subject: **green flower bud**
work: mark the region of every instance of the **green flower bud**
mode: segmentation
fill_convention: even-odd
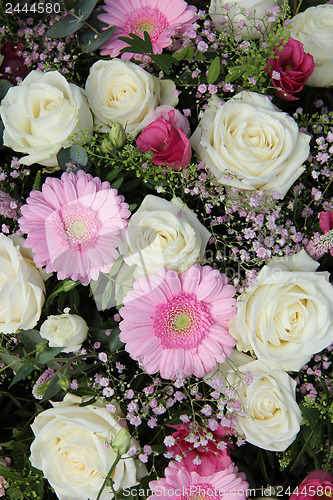
[[[126,454],[130,447],[130,443],[131,439],[129,434],[127,430],[123,427],[117,434],[115,438],[113,440],[111,444],[112,448],[117,454],[122,455]]]
[[[112,144],[118,149],[122,148],[125,144],[127,139],[127,137],[124,129],[120,123],[117,122],[113,124],[111,129],[109,133],[109,138]]]
[[[101,148],[104,153],[113,153],[113,152],[115,149],[114,145],[111,143],[109,139],[105,138],[102,142],[101,144]]]
[[[58,379],[58,384],[62,390],[67,391],[70,385],[70,379],[67,377],[62,377]]]

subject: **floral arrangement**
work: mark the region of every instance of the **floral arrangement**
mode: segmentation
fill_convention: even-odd
[[[333,99],[333,3],[272,0],[168,0],[47,0],[37,3],[20,1],[0,5],[0,104],[2,161],[0,167],[0,377],[1,383],[0,496],[15,500],[102,500],[119,499],[218,500],[331,498],[333,494],[333,384],[331,375],[333,340]]]

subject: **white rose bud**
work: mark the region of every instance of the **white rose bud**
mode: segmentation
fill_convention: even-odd
[[[48,339],[50,347],[63,347],[63,352],[75,352],[79,350],[82,344],[87,337],[88,333],[88,327],[83,318],[77,315],[66,313],[59,315],[50,315],[45,322],[41,325],[40,332],[41,337]]]
[[[54,167],[58,165],[56,156],[61,148],[66,148],[70,146],[70,137],[74,134],[78,134],[78,141],[86,142],[83,134],[87,133],[91,138],[93,127],[92,116],[81,89],[74,84],[68,83],[64,76],[56,71],[43,72],[34,70],[18,85],[10,88],[1,103],[0,114],[5,127],[3,137],[4,145],[18,152],[26,153],[24,157],[20,158],[20,163],[27,165],[37,163],[41,165]]]

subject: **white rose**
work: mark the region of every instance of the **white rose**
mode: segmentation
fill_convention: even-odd
[[[45,298],[45,287],[43,278],[40,272],[35,266],[33,259],[32,252],[23,248],[24,238],[15,235],[7,236],[0,234],[0,332],[5,333],[14,333],[20,329],[26,330],[34,327],[37,323],[40,317]]]
[[[31,447],[31,455],[30,460],[33,466],[41,470],[55,491],[58,498],[62,500],[95,500],[106,476],[117,456],[110,445],[112,441],[123,428],[119,423],[119,416],[110,414],[102,403],[98,401],[91,405],[79,407],[83,400],[79,397],[67,394],[62,402],[53,404],[54,408],[45,410],[38,415],[31,426],[35,437]],[[118,463],[112,476],[115,490],[134,486],[147,472],[145,467],[132,458],[125,454]],[[110,500],[113,496],[111,488],[106,486],[100,500]],[[132,438],[132,444],[137,444]]]
[[[319,264],[308,256],[309,255],[304,250],[291,257],[273,258],[269,264],[263,267],[257,278],[257,286],[247,290],[239,302],[237,315],[231,321],[229,326],[231,335],[237,340],[237,349],[244,351],[253,351],[259,360],[266,361],[271,367],[279,367],[288,371],[298,371],[312,356],[330,345],[333,341],[333,320],[332,316],[333,302],[333,288],[329,281],[329,274],[325,272],[315,272]]]
[[[284,197],[288,190],[294,182],[304,171],[303,163],[309,155],[309,148],[310,136],[299,132],[297,124],[288,114],[281,111],[272,104],[268,97],[252,92],[242,91],[223,105],[218,98],[211,99],[209,108],[205,111],[202,120],[191,139],[192,146],[206,166],[214,175],[218,183],[242,189],[260,189],[269,191],[276,190]]]
[[[210,237],[210,233],[199,221],[196,215],[178,198],[173,198],[170,202],[157,196],[147,195],[136,213],[131,216],[127,229],[119,249],[127,265],[137,265],[134,275],[136,279],[143,275],[156,274],[161,267],[166,267],[180,273],[184,271],[203,258],[204,251]]]
[[[313,56],[315,64],[315,69],[313,73],[306,82],[306,86],[327,87],[333,86],[333,5],[328,3],[326,4],[310,7],[303,12],[296,15],[291,21],[291,37],[303,43],[305,52],[309,53]]]
[[[161,80],[150,74],[134,63],[117,59],[110,60],[100,60],[93,64],[86,82],[86,94],[91,108],[95,116],[96,125],[101,127],[101,132],[108,132],[113,123],[117,122],[124,126],[127,133],[136,136],[148,123],[146,118],[159,104],[177,105],[178,99],[174,96],[175,84],[170,80]]]
[[[282,0],[239,0],[230,2],[227,0],[212,0],[209,9],[209,14],[212,20],[223,30],[223,20],[231,19],[237,31],[242,33],[252,39],[259,39],[263,28],[263,24],[272,26],[272,23],[269,23],[265,15],[266,9],[271,9],[276,6],[280,6],[286,1]],[[241,28],[237,27],[238,22],[244,22],[244,26]],[[265,23],[263,23],[263,19],[265,16]]]
[[[59,315],[54,315],[48,316],[47,320],[40,326],[40,335],[49,341],[49,347],[64,347],[63,352],[74,352],[79,350],[84,340],[86,340],[88,333],[88,327],[83,318],[77,315],[66,313]]]
[[[91,136],[93,125],[92,116],[85,99],[80,88],[73,84],[67,82],[64,76],[57,71],[43,72],[34,70],[17,86],[11,87],[2,101],[0,108],[0,113],[5,127],[3,137],[4,144],[15,151],[24,153],[28,156],[21,157],[19,162],[27,166],[36,163],[46,166],[57,166],[56,155],[62,147],[66,148],[70,146],[69,138],[74,134],[87,133]]]
[[[296,402],[295,395],[296,382],[284,371],[275,369],[258,360],[254,360],[245,354],[234,351],[233,355],[229,358],[227,363],[219,364],[217,371],[209,374],[205,377],[205,382],[214,387],[214,378],[222,375],[227,381],[226,387],[234,389],[236,399],[240,401],[244,415],[236,414],[238,432],[244,435],[246,441],[260,448],[272,451],[284,451],[295,439],[302,421],[301,411]],[[251,384],[246,384],[247,372],[251,373],[252,380]]]

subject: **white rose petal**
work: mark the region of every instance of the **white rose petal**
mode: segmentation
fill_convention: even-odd
[[[310,7],[303,12],[298,14],[291,19],[291,37],[303,43],[305,52],[309,53],[313,56],[315,64],[315,69],[313,73],[306,82],[306,86],[327,87],[333,86],[333,5],[329,3]]]
[[[67,394],[61,403],[53,403],[54,408],[43,411],[35,419],[31,427],[34,433],[35,438],[31,446],[31,455],[30,460],[33,466],[41,470],[61,500],[91,500],[96,498],[105,478],[117,456],[110,445],[112,441],[123,427],[119,423],[119,416],[115,414],[111,415],[99,400],[91,405],[80,407],[79,404],[83,402],[82,398]],[[115,490],[133,486],[143,477],[147,474],[147,469],[125,454],[116,466],[113,477]],[[111,488],[106,486],[101,496],[101,500],[110,500],[113,496]],[[131,441],[136,444],[135,440]]]
[[[241,298],[239,302],[237,315],[230,321],[230,333],[237,341],[237,349],[244,351],[252,351],[259,360],[267,362],[270,366],[284,369],[297,371],[317,353],[330,345],[333,341],[333,324],[331,311],[333,307],[333,288],[329,281],[329,276],[327,272],[315,272],[318,264],[303,250],[294,256],[275,258],[263,268],[256,279],[257,283],[256,287],[248,289]]]
[[[235,351],[227,363],[219,364],[216,372],[206,375],[205,380],[210,386],[215,376],[223,376],[227,381],[229,386],[235,390],[236,397],[241,403],[245,415],[236,414],[237,424],[237,431],[245,436],[245,440],[260,448],[272,451],[284,451],[295,439],[302,421],[301,411],[296,402],[295,396],[296,382],[284,371],[272,368],[261,361],[253,359],[245,354]],[[252,377],[252,384],[246,385],[246,374],[250,370]]]
[[[221,31],[223,30],[223,24],[220,23],[225,19],[231,19],[237,31],[252,39],[256,39],[260,38],[263,25],[263,20],[266,10],[287,3],[283,0],[238,0],[230,2],[227,0],[212,0],[209,9],[209,14],[211,18],[218,26]],[[238,29],[237,25],[240,21],[245,22],[244,26]],[[272,23],[268,23],[267,18],[265,20],[265,25],[269,24],[272,30]],[[245,13],[247,11],[251,12],[249,16]],[[223,7],[227,4],[227,10]]]
[[[270,191],[278,191],[283,198],[291,186],[304,170],[303,163],[309,155],[309,148],[310,136],[299,132],[297,124],[288,114],[281,111],[273,105],[267,97],[259,94],[243,91],[238,94],[221,106],[221,101],[217,98],[211,99],[209,108],[205,111],[202,119],[191,139],[192,146],[206,166],[214,175],[218,183],[242,189],[260,189]]]
[[[196,215],[178,198],[173,198],[171,202],[153,195],[147,195],[137,211],[130,220],[120,248],[120,253],[124,256],[124,260],[127,265],[137,265],[134,275],[136,279],[143,275],[157,273],[161,267],[166,267],[180,273],[184,271],[203,258],[204,251],[210,237],[210,233],[198,220]]]
[[[128,133],[135,137],[149,122],[145,118],[158,106],[164,103],[174,107],[179,100],[174,96],[175,84],[170,80],[161,80],[150,74],[134,63],[117,59],[108,60],[100,60],[93,64],[86,82],[86,94],[91,108],[95,116],[95,122],[102,132],[108,132],[113,123],[119,122]]]
[[[0,112],[5,128],[3,136],[4,144],[15,151],[24,153],[28,156],[21,157],[19,162],[27,166],[36,163],[46,166],[57,166],[56,155],[61,148],[66,148],[70,146],[70,137],[77,133],[80,142],[80,132],[91,137],[93,129],[93,123],[92,116],[86,101],[80,88],[73,84],[67,82],[64,76],[57,71],[43,72],[34,70],[17,86],[10,88],[1,103]],[[82,143],[86,140],[82,135]]]
[[[36,325],[40,317],[45,298],[45,287],[43,277],[33,262],[31,253],[23,248],[24,238],[14,235],[8,237],[0,233],[0,332],[5,333],[14,333],[20,329],[31,329]]]
[[[41,325],[40,332],[41,337],[48,339],[50,347],[63,347],[63,352],[74,352],[79,350],[84,340],[86,340],[88,333],[88,327],[83,318],[77,315],[65,313],[60,315],[50,315],[45,322]]]

